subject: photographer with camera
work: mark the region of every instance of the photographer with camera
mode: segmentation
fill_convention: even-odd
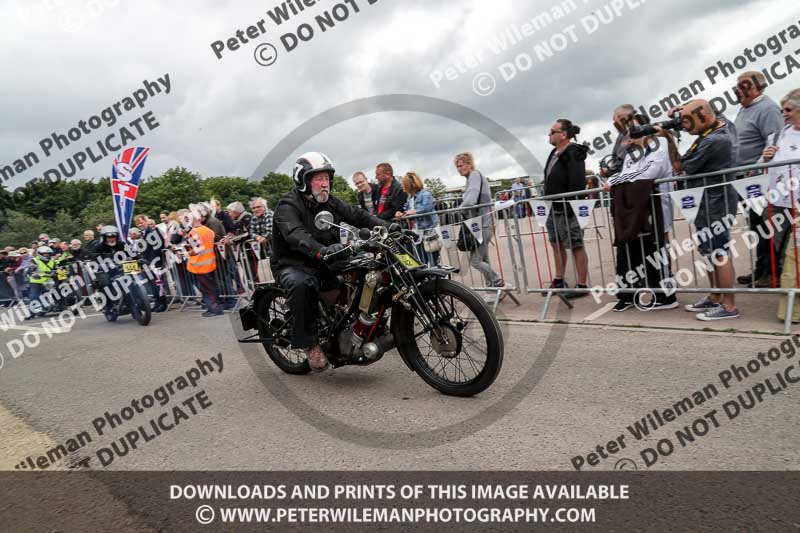
[[[713,262],[712,288],[733,288],[734,274],[733,264],[728,250],[730,241],[729,226],[737,211],[738,197],[735,191],[728,183],[733,180],[733,176],[722,175],[714,177],[690,179],[683,182],[683,188],[705,187],[695,223],[700,253]],[[682,157],[679,164],[680,170],[690,175],[713,172],[733,167],[738,153],[736,130],[734,125],[717,114],[707,100],[692,100],[682,107],[672,110],[680,112],[680,128],[697,137],[689,149]],[[739,318],[733,293],[715,293],[713,291],[699,302],[684,306],[687,311],[698,313],[696,318],[706,321]],[[656,126],[657,131],[674,127],[674,120]]]
[[[558,119],[552,126],[549,133],[549,141],[554,147],[547,159],[545,167],[544,194],[546,196],[585,190],[585,163],[588,147],[571,141],[580,133],[580,128],[567,119]],[[588,259],[583,242],[583,232],[576,217],[572,212],[566,201],[554,201],[546,225],[550,243],[553,248],[556,272],[550,288],[564,288],[568,286],[564,278],[564,272],[567,261],[567,250],[572,250],[577,276],[576,288],[587,288]],[[588,292],[569,292],[564,297],[571,299],[587,296]]]
[[[620,170],[627,155],[628,130],[630,122],[634,115],[635,109],[633,105],[629,104],[624,104],[617,107],[614,111],[612,122],[618,133],[618,135],[611,153],[602,159],[600,165],[600,176],[604,178],[608,178]]]
[[[665,246],[665,212],[655,195],[661,191],[655,180],[673,176],[669,147],[670,133],[664,131],[659,138],[651,135],[633,138],[629,135],[623,144],[627,153],[620,172],[611,177],[608,182],[611,194],[617,269],[617,286],[621,288],[653,288],[654,301],[648,304],[634,301],[635,293],[618,293],[618,301],[614,308],[615,312],[623,312],[635,304],[640,309],[655,310],[676,308],[678,304],[675,296],[658,289],[662,281],[669,278],[669,268],[667,264],[657,268],[657,262],[646,261],[648,257],[656,257],[662,253]],[[631,119],[630,124],[636,128],[649,124],[647,116],[636,114]],[[644,271],[644,279],[628,280],[629,274]]]

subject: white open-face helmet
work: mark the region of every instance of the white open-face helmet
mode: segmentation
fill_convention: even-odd
[[[41,246],[36,249],[37,256],[38,255],[47,260],[49,260],[52,256],[54,252],[52,248],[49,246]]]
[[[119,231],[117,227],[109,225],[105,225],[107,226],[103,226],[100,232],[100,237],[101,241],[105,241],[106,238],[111,236],[115,237],[119,237]]]
[[[296,189],[304,193],[308,193],[311,191],[310,182],[310,176],[317,172],[324,171],[328,173],[331,181],[333,180],[335,170],[330,159],[326,155],[319,152],[308,152],[301,155],[296,161],[293,173],[293,180]]]

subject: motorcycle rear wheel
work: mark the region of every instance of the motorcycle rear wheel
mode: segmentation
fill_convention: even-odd
[[[292,321],[287,304],[285,292],[277,288],[270,291],[259,299],[256,309],[258,320],[257,326],[260,338],[273,338],[273,342],[261,341],[264,349],[272,362],[284,372],[294,375],[303,375],[311,372],[311,368],[306,357],[304,350],[292,349],[286,332],[291,332],[292,326]]]

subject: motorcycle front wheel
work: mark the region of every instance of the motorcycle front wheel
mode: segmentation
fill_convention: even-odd
[[[150,323],[151,317],[151,307],[148,295],[144,288],[136,282],[130,287],[130,291],[128,296],[131,315],[141,326],[146,326]]]
[[[413,311],[395,308],[392,314],[392,328],[397,348],[420,377],[433,388],[447,395],[469,397],[486,390],[495,380],[502,366],[504,347],[502,335],[498,322],[487,306],[475,292],[452,280],[438,279],[426,282],[419,287],[421,295],[428,304],[435,318],[434,324],[427,324]]]

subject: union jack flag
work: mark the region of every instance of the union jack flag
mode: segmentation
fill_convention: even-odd
[[[112,170],[111,186],[116,220],[122,240],[127,240],[133,213],[133,209],[137,195],[144,164],[150,149],[142,147],[126,148],[114,158]]]

